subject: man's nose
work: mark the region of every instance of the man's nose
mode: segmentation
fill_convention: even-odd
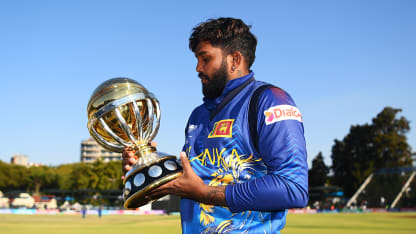
[[[202,67],[199,62],[198,62],[196,66],[196,72],[200,73],[201,71],[202,73]]]

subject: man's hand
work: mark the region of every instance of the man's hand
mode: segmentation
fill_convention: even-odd
[[[134,151],[130,149],[125,149],[122,154],[122,170],[124,175],[129,171],[132,169],[133,165],[137,162],[138,158],[135,154],[135,151]],[[152,142],[151,141],[150,146],[154,147],[158,146],[156,142]],[[124,178],[124,176],[122,176],[122,181]]]
[[[174,180],[167,183],[151,191],[147,196],[149,199],[153,199],[161,197],[168,194],[172,194],[187,198],[206,204],[221,206],[227,206],[225,198],[225,186],[209,186],[205,184],[202,180],[193,170],[187,157],[185,152],[181,152],[180,157],[182,162],[183,168],[183,174]]]
[[[124,174],[125,174],[132,169],[132,167],[134,164],[138,159],[138,157],[136,156],[134,151],[131,151],[127,149],[123,152],[122,157],[122,169]]]

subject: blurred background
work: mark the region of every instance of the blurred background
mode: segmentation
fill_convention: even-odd
[[[322,209],[337,209],[345,206],[351,200],[349,206],[390,207],[401,192],[397,207],[415,207],[414,157],[416,109],[414,105],[416,78],[416,2],[411,0],[325,1],[208,1],[10,1],[0,1],[0,98],[2,105],[0,120],[0,189],[11,198],[19,197],[21,193],[57,196],[59,206],[66,201],[70,203],[120,205],[119,199],[121,182],[119,155],[110,153],[98,148],[88,138],[86,106],[91,94],[100,83],[112,77],[129,77],[140,82],[160,100],[162,115],[160,130],[155,140],[158,144],[158,150],[178,155],[184,142],[184,127],[193,108],[202,103],[201,85],[195,69],[197,60],[188,48],[188,41],[192,28],[209,18],[228,17],[240,18],[250,25],[258,40],[256,59],[252,68],[256,79],[275,84],[290,93],[303,115],[310,170],[311,208]],[[385,194],[392,183],[398,186]],[[368,178],[368,185],[358,191]],[[376,181],[392,181],[387,184]]]

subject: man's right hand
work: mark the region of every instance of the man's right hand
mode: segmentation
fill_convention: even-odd
[[[135,156],[135,151],[131,151],[127,149],[123,152],[122,157],[122,168],[124,175],[129,171],[133,168],[132,167],[137,160],[138,159],[136,155]]]
[[[135,154],[135,151],[134,151],[130,149],[125,149],[122,154],[122,170],[124,175],[122,176],[122,180],[124,180],[124,176],[127,172],[131,170],[133,165],[137,162],[138,158]],[[151,142],[149,145],[153,147],[157,147],[157,143],[155,142]]]

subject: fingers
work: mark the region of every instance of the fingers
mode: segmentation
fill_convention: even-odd
[[[131,170],[134,163],[135,162],[130,161],[125,163],[123,161],[122,165],[122,169],[124,174]]]
[[[148,200],[154,200],[171,193],[171,186],[172,181],[166,184],[162,185],[159,187],[151,191],[147,194],[145,198]]]
[[[157,147],[157,143],[156,142],[152,142],[149,144],[153,147]]]
[[[180,154],[180,158],[182,163],[182,165],[184,172],[191,170],[192,170],[190,163],[187,156],[185,152],[181,152]]]
[[[136,164],[137,158],[137,156],[136,156],[134,151],[129,151],[131,150],[127,149],[123,152],[122,157],[122,169],[123,173],[127,173],[132,167],[135,162]]]
[[[128,157],[124,158],[123,157],[122,164],[123,170],[129,170],[128,168],[124,169],[126,166],[131,167],[137,162],[137,159],[134,157],[126,158]]]
[[[127,164],[128,165],[124,165],[122,169],[123,169],[123,173],[125,174],[132,169],[132,166]]]
[[[122,160],[123,165],[125,164],[129,164],[131,165],[133,164],[138,160],[134,157],[124,157]]]
[[[136,156],[135,155],[135,151],[131,151],[127,149],[124,151],[123,151],[122,156],[123,158],[138,157]]]

